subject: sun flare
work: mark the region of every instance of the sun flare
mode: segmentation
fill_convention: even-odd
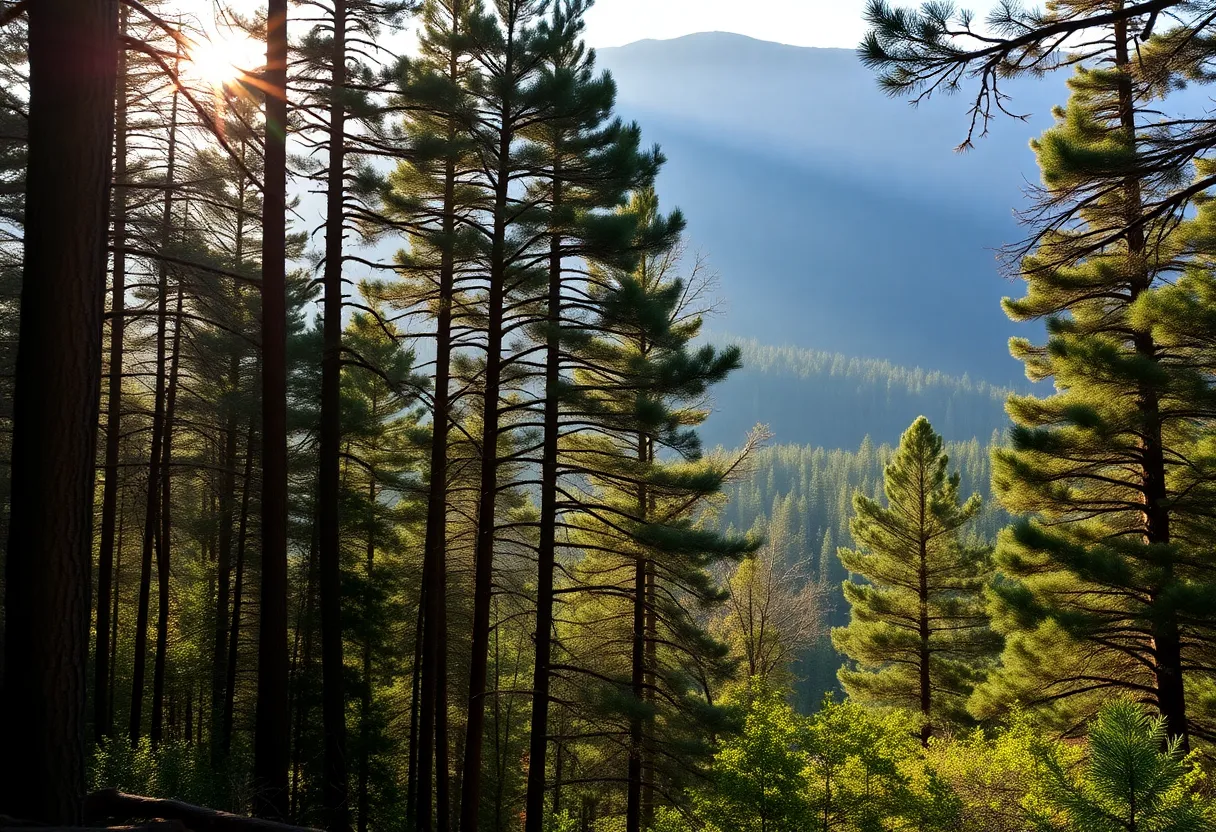
[[[221,87],[237,79],[244,72],[250,71],[264,63],[264,46],[242,32],[213,33],[209,39],[196,41],[190,48],[188,58],[192,73],[202,80],[216,87]]]

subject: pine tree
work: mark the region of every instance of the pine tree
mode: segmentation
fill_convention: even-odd
[[[254,805],[257,815],[271,819],[286,819],[288,812],[287,776],[290,740],[288,682],[287,466],[286,245],[286,187],[287,77],[288,49],[286,0],[270,0],[267,17],[267,36],[263,221],[261,331],[262,424],[260,452],[262,464],[261,533],[261,577],[254,777],[256,790]]]
[[[1044,179],[1043,202],[1048,208],[1036,251],[1021,263],[1028,294],[1004,303],[1014,321],[1047,320],[1047,343],[1041,347],[1017,338],[1010,345],[1032,379],[1054,379],[1056,394],[1046,397],[1014,396],[1007,406],[1016,424],[1009,449],[995,452],[993,482],[1002,503],[1012,511],[1037,515],[1003,532],[997,554],[999,569],[1012,579],[995,586],[997,626],[1010,635],[1003,669],[981,693],[977,705],[984,713],[1011,700],[1042,707],[1068,726],[1093,713],[1103,692],[1120,691],[1150,698],[1166,718],[1170,736],[1184,739],[1197,728],[1187,714],[1186,672],[1203,664],[1188,645],[1211,637],[1210,611],[1216,576],[1195,550],[1185,523],[1209,513],[1211,477],[1205,455],[1195,453],[1197,433],[1213,411],[1213,392],[1194,356],[1158,343],[1152,324],[1134,313],[1169,283],[1184,246],[1175,221],[1148,207],[1171,182],[1137,175],[1142,154],[1153,154],[1158,127],[1147,124],[1150,91],[1137,76],[1133,34],[1120,22],[1108,31],[1115,48],[1105,62],[1077,70],[1068,106],[1057,112],[1058,123],[1034,144]],[[1116,221],[1136,227],[1094,252],[1091,234]],[[1081,222],[1060,225],[1054,205],[1062,205]]]
[[[448,620],[447,598],[449,510],[452,504],[451,433],[463,403],[452,391],[453,355],[468,327],[468,292],[474,280],[469,256],[479,248],[475,229],[465,222],[479,193],[471,171],[476,169],[471,156],[474,145],[466,131],[470,118],[465,87],[470,73],[466,31],[469,5],[461,0],[430,0],[420,8],[420,55],[403,67],[395,101],[407,115],[386,141],[403,145],[405,158],[385,182],[377,182],[384,218],[380,234],[398,230],[409,238],[410,249],[399,251],[395,259],[399,279],[376,287],[378,296],[396,308],[434,320],[434,352],[427,520],[424,548],[422,604],[415,634],[417,658],[413,673],[411,745],[406,815],[420,829],[431,829],[432,816],[441,830],[449,827]]]
[[[485,361],[481,376],[480,474],[474,554],[474,597],[459,828],[476,829],[482,801],[482,784],[496,541],[500,517],[504,445],[510,445],[510,430],[504,419],[504,404],[513,374],[504,349],[522,311],[513,302],[537,276],[530,266],[536,243],[530,235],[519,233],[521,216],[528,209],[511,186],[526,177],[527,154],[523,153],[521,130],[538,118],[550,103],[538,84],[549,41],[537,31],[545,0],[497,0],[492,13],[478,7],[467,17],[471,57],[482,67],[478,79],[469,84],[476,120],[470,130],[478,153],[491,161],[483,167],[484,217],[479,224],[484,241],[482,272],[485,286],[477,310],[484,336]]]
[[[118,39],[117,3],[107,0],[83,3],[51,0],[29,6],[29,67],[30,87],[20,339],[15,371],[11,509],[5,568],[4,677],[0,700],[0,745],[23,753],[4,755],[0,780],[0,810],[9,815],[63,825],[79,824],[84,781],[95,444],[102,362],[102,333]]]
[[[1216,818],[1194,795],[1187,782],[1189,767],[1181,750],[1181,738],[1168,739],[1164,718],[1154,717],[1132,701],[1117,699],[1102,708],[1089,729],[1088,758],[1081,774],[1065,769],[1057,755],[1041,755],[1045,785],[1043,798],[1030,814],[1036,829],[1045,832],[1126,832],[1151,829],[1157,832],[1198,832],[1209,827]]]
[[[851,606],[850,624],[832,631],[834,645],[857,664],[840,670],[839,677],[850,697],[860,702],[905,708],[922,715],[921,738],[926,745],[935,728],[966,720],[966,700],[1000,648],[983,608],[982,589],[986,576],[985,552],[963,545],[960,534],[981,509],[978,494],[960,503],[958,473],[949,474],[943,441],[922,416],[906,431],[884,473],[885,504],[856,492],[850,530],[857,549],[839,549],[840,560],[850,572],[864,577],[868,583],[844,582],[845,597]]]
[[[526,832],[540,832],[545,818],[551,671],[553,649],[555,576],[558,560],[558,533],[568,512],[578,512],[577,499],[571,499],[561,458],[562,437],[570,431],[561,414],[567,397],[579,395],[568,381],[569,367],[579,364],[585,316],[572,282],[581,279],[581,270],[570,266],[574,257],[628,268],[637,259],[636,215],[614,210],[625,203],[627,192],[651,184],[660,160],[658,153],[640,151],[640,128],[612,118],[616,88],[608,73],[595,74],[594,53],[582,42],[583,18],[590,4],[585,0],[568,0],[554,4],[551,15],[540,27],[541,37],[549,40],[549,58],[540,82],[553,105],[545,120],[526,132],[544,160],[533,188],[533,203],[546,209],[532,220],[549,240],[547,285],[541,303],[543,317],[534,328],[534,339],[545,348],[537,370],[543,377],[543,397],[538,408],[541,426],[539,539],[537,549],[536,622],[525,824]]]
[[[343,522],[340,513],[341,408],[343,276],[346,259],[345,240],[350,212],[347,203],[349,170],[360,164],[350,139],[360,115],[376,117],[379,111],[368,93],[376,78],[364,60],[360,41],[373,43],[385,35],[384,28],[397,26],[408,4],[362,0],[335,0],[301,46],[304,70],[321,87],[318,93],[300,104],[301,111],[325,125],[316,145],[324,145],[327,158],[325,168],[314,177],[323,180],[326,195],[323,273],[324,304],[319,445],[318,507],[323,700],[326,746],[325,802],[328,814],[327,828],[341,832],[349,828],[345,710],[340,540]]]
[[[624,765],[626,829],[637,830],[649,825],[658,797],[673,792],[710,752],[704,740],[720,727],[722,715],[712,704],[714,689],[728,672],[727,649],[709,634],[691,609],[710,610],[724,599],[709,569],[755,550],[755,540],[719,534],[696,521],[751,446],[733,459],[703,456],[695,429],[707,416],[701,405],[710,387],[737,367],[738,350],[689,345],[701,329],[700,287],[687,284],[678,273],[677,240],[683,217],[661,215],[652,189],[635,193],[627,210],[638,216],[639,240],[669,241],[667,245],[639,244],[645,253],[633,271],[601,267],[592,270],[595,313],[573,382],[580,395],[566,418],[597,426],[566,441],[571,475],[585,477],[594,485],[594,500],[570,518],[573,544],[587,551],[564,594],[573,594],[580,625],[561,639],[570,659],[558,666],[564,676],[599,681],[579,693],[589,711],[618,724],[628,755]]]

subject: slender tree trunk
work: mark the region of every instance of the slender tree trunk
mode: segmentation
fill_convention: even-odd
[[[238,529],[237,551],[232,598],[231,622],[228,647],[222,737],[223,753],[226,758],[230,754],[234,723],[234,711],[239,638],[241,626],[241,612],[243,596],[243,583],[251,491],[253,487],[253,463],[255,447],[255,433],[254,422],[251,418],[246,441],[246,454],[243,480],[242,501]]]
[[[1159,600],[1165,588],[1175,580],[1171,564],[1166,563],[1160,586],[1149,589],[1155,612],[1151,631],[1151,645],[1155,661],[1156,699],[1170,738],[1180,740],[1184,750],[1189,750],[1189,732],[1184,685],[1180,626],[1176,612],[1170,603]],[[1169,496],[1159,392],[1151,380],[1142,384],[1138,394],[1138,406],[1142,420],[1141,437],[1141,483],[1144,507],[1145,544],[1168,545],[1171,541]],[[1143,199],[1139,179],[1130,176],[1124,183],[1127,213],[1128,272],[1134,276],[1131,291],[1131,301],[1150,288],[1151,280],[1145,265],[1147,243],[1142,225]],[[1133,39],[1124,20],[1114,23],[1114,34],[1121,128],[1133,148],[1138,142],[1135,92],[1133,87],[1129,40]],[[1150,332],[1133,335],[1133,344],[1137,354],[1148,362],[1159,363],[1158,349]]]
[[[362,647],[362,687],[360,707],[360,758],[358,776],[358,832],[368,832],[370,803],[369,789],[370,771],[370,751],[372,692],[372,640],[369,633],[364,639]],[[368,493],[369,506],[366,531],[367,541],[365,564],[367,580],[370,586],[374,580],[376,507],[377,491],[375,478],[369,476]],[[376,403],[373,397],[371,412],[376,413]]]
[[[113,191],[113,230],[114,252],[110,321],[109,365],[107,396],[106,438],[101,530],[98,560],[98,586],[94,680],[94,736],[98,743],[113,735],[113,726],[109,683],[110,667],[110,651],[109,647],[112,581],[118,499],[119,457],[121,438],[121,413],[123,349],[125,326],[125,294],[127,215],[125,181],[127,174],[127,110],[126,93],[127,59],[125,46],[120,45],[117,51],[117,64],[114,165],[116,184]],[[127,6],[121,6],[119,31],[125,33],[127,25]]]
[[[304,726],[308,711],[304,695],[305,685],[302,678],[312,666],[313,656],[313,630],[314,602],[316,592],[318,547],[317,525],[314,523],[306,567],[306,588],[304,596],[299,602],[296,622],[297,644],[299,639],[299,634],[303,632],[303,654],[298,663],[294,654],[291,667],[293,713],[295,718],[292,741],[291,766],[291,790],[290,817],[298,823],[304,810],[300,782],[303,766],[303,742]]]
[[[657,632],[656,579],[654,560],[648,558],[646,562],[646,591],[645,596],[646,618],[645,673],[644,677],[646,702],[653,709],[656,703]],[[643,755],[641,817],[642,828],[649,829],[653,824],[655,805],[655,780],[656,774],[653,729],[653,721],[648,720],[643,730]],[[653,517],[654,501],[650,494],[649,515]],[[653,453],[648,447],[648,456]]]
[[[441,604],[436,603],[433,583],[437,566],[432,548],[433,534],[430,517],[433,507],[429,504],[426,549],[424,553],[419,621],[422,628],[419,636],[421,665],[418,675],[418,739],[416,768],[414,772],[415,818],[418,832],[430,832],[433,828],[433,772],[435,751],[436,675],[438,645],[435,634],[436,620],[440,613]],[[436,403],[440,394],[437,378],[436,387]],[[432,490],[436,472],[432,470]]]
[[[423,635],[426,587],[422,584],[418,610],[416,618],[414,657],[411,685],[411,718],[408,751],[407,791],[406,804],[406,820],[407,828],[417,824],[418,801],[418,757],[420,741],[420,705],[421,669],[423,649]]]
[[[525,832],[543,832],[545,812],[546,762],[548,743],[548,729],[556,547],[558,479],[558,451],[560,424],[559,393],[560,389],[563,268],[561,236],[553,235],[550,245],[546,348],[545,357],[545,396],[543,408],[543,444],[541,470],[541,498],[539,543],[537,553],[537,592],[532,707],[525,815]],[[556,213],[560,208],[562,196],[560,143],[555,156],[552,210]]]
[[[435,780],[436,819],[439,832],[446,832],[449,826],[449,805],[446,644],[446,545],[448,490],[448,451],[451,414],[450,383],[454,262],[451,240],[455,227],[455,158],[448,158],[445,169],[443,215],[444,249],[441,255],[439,282],[439,305],[436,324],[435,380],[426,537],[424,547],[424,589],[421,680],[419,690],[422,700],[419,714],[421,722],[417,777],[413,784],[418,802],[415,816],[419,830],[431,830],[431,788],[432,758]],[[452,2],[452,32],[458,34],[462,11],[460,2]],[[453,49],[449,62],[449,78],[455,83],[459,78],[458,55]],[[455,140],[455,131],[449,131],[449,144]]]
[[[254,748],[254,813],[263,818],[283,820],[287,815],[290,740],[287,629],[287,490],[288,486],[286,404],[287,395],[286,330],[286,139],[287,119],[286,78],[288,52],[287,33],[287,0],[269,0],[267,21],[266,118],[263,213],[262,294],[262,478],[261,521],[262,552],[258,679]]]
[[[634,571],[631,669],[631,688],[634,701],[634,712],[630,718],[630,743],[627,776],[626,832],[640,832],[642,819],[644,720],[641,711],[646,701],[645,681],[646,659],[646,593],[647,557],[639,546]],[[648,516],[649,499],[647,486],[641,482],[638,487],[638,506],[639,522],[645,523]],[[638,460],[645,465],[649,460],[648,438],[639,434],[637,441]]]
[[[922,539],[920,543],[919,560],[919,602],[918,633],[919,643],[918,672],[920,708],[924,722],[920,731],[922,745],[927,748],[933,728],[930,720],[932,705],[932,692],[930,666],[930,627],[928,605],[929,596],[928,585],[928,572],[926,542]]]
[[[183,292],[179,282],[176,302],[174,331],[166,398],[163,456],[161,467],[160,530],[157,552],[158,596],[158,615],[157,638],[154,665],[151,738],[153,748],[157,747],[161,739],[162,709],[165,687],[170,599],[171,555],[171,523],[172,443],[179,375],[183,302]]]
[[[11,509],[5,573],[4,677],[0,703],[0,778],[0,813],[60,825],[80,824],[84,788],[96,437],[99,408],[116,75],[117,7],[115,0],[39,0],[28,7],[29,149],[25,199],[24,260],[14,398]]]
[[[225,439],[223,467],[224,471],[219,519],[216,566],[216,601],[212,656],[210,725],[210,760],[213,770],[218,770],[224,758],[223,721],[231,583],[233,534],[236,488],[236,462],[238,435],[237,413],[232,405],[225,427]],[[229,368],[229,387],[234,393],[239,383],[239,359],[234,352]]]
[[[224,435],[225,439],[223,466],[224,472],[220,502],[216,573],[216,609],[212,661],[210,728],[210,759],[213,770],[218,770],[226,753],[223,733],[229,611],[231,584],[233,534],[236,494],[236,474],[238,439],[238,414],[235,400],[240,391],[240,353],[234,348],[228,366],[228,388],[230,397]],[[242,176],[238,191],[240,209],[237,213],[234,252],[234,268],[240,269],[244,263],[245,181]],[[239,310],[243,304],[243,294],[239,284],[234,281],[232,289],[234,308]],[[244,158],[244,143],[241,146],[242,162]],[[245,488],[246,494],[250,485],[246,480]]]
[[[563,717],[559,730],[559,736],[554,742],[554,778],[552,804],[552,813],[554,817],[560,816],[562,809],[561,799],[562,795],[562,787],[564,772],[564,745],[560,737],[564,734],[565,721]]]
[[[112,610],[110,620],[110,632],[108,648],[108,677],[107,682],[108,720],[112,726],[115,716],[116,666],[119,625],[119,606],[123,547],[125,524],[125,510],[119,514],[115,554],[112,600]]]
[[[142,724],[147,652],[147,635],[154,547],[159,533],[161,504],[158,496],[161,484],[161,471],[165,430],[166,366],[166,346],[168,322],[168,265],[163,258],[158,265],[157,325],[154,406],[146,498],[134,660],[132,678],[132,691],[128,735],[131,746],[137,747],[142,730]],[[166,247],[172,230],[173,192],[176,172],[178,91],[175,87],[172,96],[167,153],[166,177],[159,237],[162,250]],[[153,721],[159,721],[159,704],[154,703]]]
[[[439,558],[436,578],[438,598],[444,599],[436,620],[436,637],[437,657],[435,686],[436,690],[435,729],[436,832],[449,832],[451,810],[448,717],[448,648],[446,604],[447,592],[446,556]]]
[[[502,103],[498,152],[499,165],[495,185],[494,220],[487,305],[487,332],[481,440],[481,469],[475,550],[474,604],[465,746],[462,777],[460,830],[478,830],[484,740],[485,706],[492,592],[498,480],[498,445],[500,437],[500,395],[505,299],[507,210],[510,182],[513,111],[508,95]],[[512,78],[513,28],[508,36],[504,77]]]
[[[342,322],[345,136],[345,103],[340,92],[345,84],[346,0],[334,0],[331,52],[331,98],[330,109],[326,236],[324,272],[323,356],[321,381],[318,496],[322,691],[322,718],[324,738],[323,797],[327,830],[342,832],[350,828],[346,752],[346,711],[343,684],[344,665],[341,614],[340,485]]]
[[[193,692],[187,690],[185,698],[185,713],[184,736],[188,745],[193,742],[194,727],[193,702]]]

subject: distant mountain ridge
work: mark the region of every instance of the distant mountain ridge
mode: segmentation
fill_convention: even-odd
[[[617,78],[620,112],[640,122],[645,140],[659,142],[669,160],[658,186],[666,207],[679,206],[688,217],[691,243],[721,273],[727,327],[750,338],[854,355],[874,355],[903,365],[940,367],[946,372],[995,379],[1013,378],[1021,372],[1005,348],[1011,333],[1033,334],[1031,327],[1011,325],[999,307],[1000,298],[1021,291],[999,274],[993,250],[1025,235],[1012,218],[1027,182],[1038,179],[1028,140],[1051,123],[1050,106],[1064,99],[1063,78],[1012,84],[1013,108],[1033,115],[1028,123],[1004,119],[967,155],[953,152],[967,131],[966,101],[961,97],[934,99],[917,109],[885,96],[851,50],[789,47],[722,32],[599,50],[599,63]]]

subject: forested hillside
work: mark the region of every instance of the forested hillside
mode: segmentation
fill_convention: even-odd
[[[703,430],[707,442],[732,446],[755,424],[766,424],[779,444],[808,444],[828,448],[854,448],[867,436],[880,443],[893,443],[915,415],[925,415],[948,440],[963,441],[978,438],[985,443],[994,432],[1003,432],[1009,423],[1003,404],[1012,389],[1029,389],[1028,382],[1017,388],[1000,387],[966,376],[952,376],[941,372],[898,366],[891,362],[723,337],[714,337],[713,343],[734,343],[742,349],[743,367],[721,384],[714,405],[714,417]]]

